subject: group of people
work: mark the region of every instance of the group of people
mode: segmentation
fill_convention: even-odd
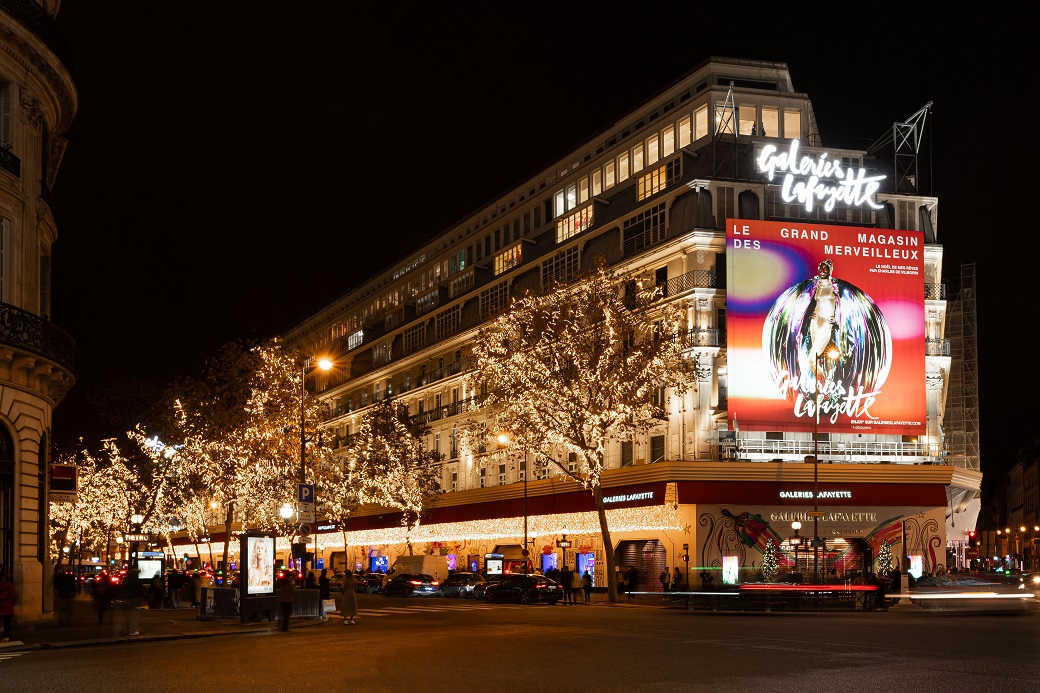
[[[666,566],[658,577],[665,593],[685,591],[688,587],[684,574],[677,565],[670,573]],[[713,583],[714,579],[711,573],[705,570],[700,575],[702,584],[705,588],[709,588]]]
[[[327,569],[322,569],[319,576],[310,571],[303,581],[303,589],[317,589],[319,593],[319,612],[322,623],[329,622],[329,613],[338,609],[343,617],[343,625],[355,625],[359,610],[356,593],[357,583],[354,574],[348,570],[343,577],[341,602],[337,605],[331,594],[331,584]],[[281,631],[288,631],[295,604],[298,579],[294,573],[286,571],[278,576],[275,585],[275,594],[278,605]]]
[[[572,570],[565,564],[561,570],[551,569],[547,571],[544,576],[562,585],[564,593],[563,604],[577,604],[579,596],[583,595],[583,603],[590,603],[593,584],[593,580],[589,571],[580,572],[576,570]]]

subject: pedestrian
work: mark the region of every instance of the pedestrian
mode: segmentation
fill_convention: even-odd
[[[162,572],[157,572],[150,581],[149,596],[149,608],[154,609],[159,609],[163,608],[165,600],[165,581]]]
[[[573,574],[568,565],[564,565],[559,574],[559,581],[563,588],[564,594],[563,604],[568,604],[573,602]]]
[[[142,604],[144,587],[139,577],[139,569],[131,567],[121,581],[121,590],[123,595],[128,635],[133,636],[140,635],[139,622],[139,610]]]
[[[886,577],[879,575],[876,581],[877,588],[876,597],[876,610],[884,611],[888,611],[888,604],[886,596],[886,588],[888,584]]]
[[[315,575],[313,571],[309,571],[306,577],[304,587],[307,589],[318,589],[318,587]]]
[[[626,576],[626,585],[628,600],[632,601],[634,592],[640,583],[640,577],[638,568],[634,565],[629,567]]]
[[[171,607],[175,609],[180,608],[179,599],[183,583],[183,576],[178,570],[174,569],[168,574],[167,583]]]
[[[196,570],[193,574],[191,579],[192,597],[192,607],[201,607],[202,589],[202,579],[200,571]]]
[[[659,577],[659,580],[662,585],[662,591],[665,593],[669,592],[670,574],[666,566],[662,571]],[[667,598],[667,593],[664,597]]]
[[[587,604],[591,602],[591,595],[593,584],[592,576],[588,570],[585,570],[581,577],[583,591],[584,593],[584,603]]]
[[[583,587],[583,579],[578,570],[574,570],[572,574],[572,586],[571,595],[572,603],[576,604],[578,596],[582,593]]]
[[[671,585],[671,590],[674,592],[681,591],[683,587],[683,575],[678,566],[676,566],[672,574]]]
[[[110,577],[107,572],[102,572],[95,582],[93,597],[94,607],[97,614],[97,625],[103,625],[104,617],[109,607],[112,598],[113,588]]]
[[[14,607],[19,595],[18,591],[13,583],[8,579],[4,570],[0,569],[0,619],[3,625],[3,635],[0,643],[9,643],[12,630],[12,621],[14,613]]]
[[[289,622],[293,612],[295,602],[296,588],[296,579],[290,572],[282,575],[276,586],[276,599],[278,604],[280,616],[280,630],[284,632],[289,630]]]
[[[77,588],[76,579],[71,572],[58,568],[55,573],[52,586],[58,603],[58,625],[72,625],[73,611]]]
[[[318,580],[319,598],[321,619],[322,623],[328,623],[328,612],[325,607],[326,601],[331,599],[331,588],[329,579],[327,576],[327,569],[322,569]]]
[[[358,615],[358,605],[356,593],[357,589],[357,583],[353,574],[348,570],[344,576],[342,587],[342,604],[340,611],[344,619],[344,625],[356,625],[355,619]]]

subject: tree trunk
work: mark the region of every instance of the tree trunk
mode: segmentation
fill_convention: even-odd
[[[347,534],[345,528],[345,520],[341,520],[341,531],[343,539],[344,551],[344,568],[345,572],[354,572],[349,563],[347,540]],[[368,572],[367,569],[362,572]]]
[[[233,503],[228,503],[226,507],[226,513],[224,525],[224,535],[225,537],[223,555],[223,564],[225,568],[230,565],[229,560],[229,555],[231,539],[231,528],[233,521]],[[240,563],[242,558],[240,557]]]
[[[608,594],[608,600],[613,603],[617,603],[619,599],[617,584],[615,557],[602,494],[602,487],[598,484],[592,488],[598,514],[605,557]]]

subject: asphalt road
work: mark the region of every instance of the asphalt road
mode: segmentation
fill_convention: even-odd
[[[466,600],[360,595],[361,615],[358,626],[344,626],[341,620],[282,633],[276,630],[157,642],[135,642],[0,654],[0,691],[145,690],[149,691],[298,689],[342,692],[513,691],[740,691],[913,692],[977,690],[1035,693],[1040,690],[1040,613],[989,615],[930,613],[917,609],[859,613],[711,613],[662,608],[651,600],[635,605],[598,606],[494,605]]]

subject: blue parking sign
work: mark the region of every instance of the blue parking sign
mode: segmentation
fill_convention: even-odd
[[[315,502],[314,493],[314,484],[304,484],[299,484],[298,503],[303,504],[310,504]]]

